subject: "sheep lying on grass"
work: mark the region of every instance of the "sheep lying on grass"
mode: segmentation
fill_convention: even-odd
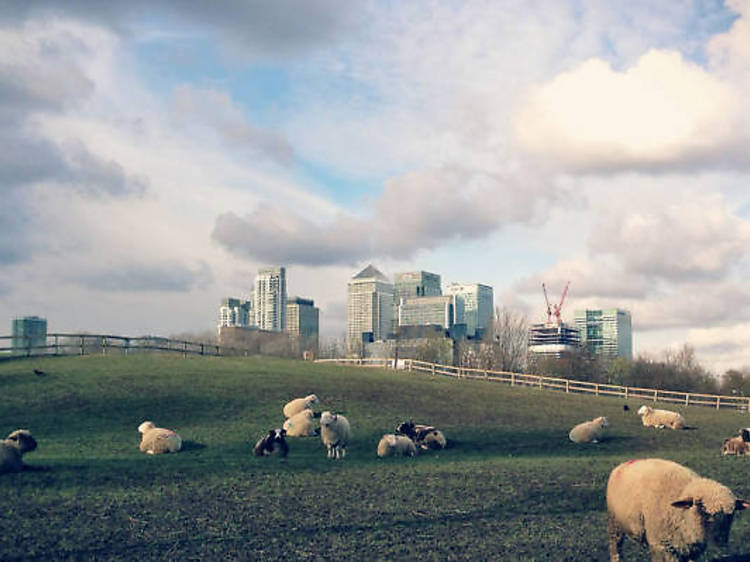
[[[630,460],[617,466],[610,474],[606,494],[610,558],[612,562],[620,561],[623,539],[628,536],[649,546],[652,560],[688,562],[700,556],[706,548],[709,538],[719,544],[727,544],[734,513],[750,506],[747,501],[737,499],[728,488],[713,480],[701,477],[693,471],[672,461],[657,459]]]
[[[290,448],[285,440],[286,430],[279,428],[271,429],[271,430],[256,443],[253,450],[254,456],[275,456],[286,457]]]
[[[685,419],[680,413],[667,410],[657,409],[644,405],[639,408],[637,414],[642,417],[642,422],[645,427],[655,427],[661,429],[668,426],[672,429],[686,429]]]
[[[382,436],[377,448],[377,453],[378,457],[399,456],[415,456],[417,452],[415,444],[409,436],[403,435],[386,434]]]
[[[346,417],[338,414],[334,414],[329,411],[326,411],[321,414],[320,422],[321,426],[321,439],[327,450],[327,455],[329,459],[343,459],[346,454],[346,447],[351,437],[351,432],[350,425]]]
[[[292,400],[285,405],[283,409],[283,416],[288,419],[291,418],[300,412],[306,409],[310,409],[319,403],[318,397],[315,394],[311,394],[303,398],[297,398]]]
[[[314,416],[312,409],[304,409],[284,422],[283,427],[289,437],[301,437],[316,435],[316,428],[313,420]]]
[[[598,417],[593,420],[581,423],[575,426],[569,433],[569,439],[575,443],[598,443],[602,438],[605,430],[609,425],[606,417]]]
[[[150,454],[172,453],[180,451],[182,447],[182,440],[178,434],[174,431],[169,429],[156,427],[154,423],[150,421],[145,421],[139,425],[138,430],[142,435],[140,446],[140,451]]]
[[[722,455],[733,455],[742,456],[750,453],[750,431],[743,427],[739,436],[725,439],[722,445]]]
[[[0,443],[0,473],[19,472],[26,469],[27,465],[23,464],[22,457],[24,454],[35,450],[37,446],[36,442],[29,431],[24,429],[19,429],[9,434],[7,438]]]
[[[396,428],[396,433],[406,435],[414,441],[417,447],[426,450],[430,449],[437,450],[443,449],[447,446],[447,441],[443,433],[433,426],[422,424],[416,424],[411,420],[399,424]]]

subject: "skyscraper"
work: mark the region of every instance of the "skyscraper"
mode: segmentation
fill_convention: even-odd
[[[285,267],[268,267],[259,269],[254,286],[254,304],[255,324],[260,330],[277,331],[284,331],[286,323],[286,307],[287,295]]]
[[[384,340],[388,337],[391,330],[394,310],[394,285],[378,270],[371,264],[352,277],[348,285],[347,314],[347,345],[350,352],[355,353],[362,351],[362,342]]]
[[[399,304],[402,298],[408,298],[432,296],[442,296],[441,279],[440,275],[424,271],[415,271],[394,274],[394,296],[396,305]]]
[[[47,327],[47,319],[36,316],[27,316],[12,319],[12,347],[15,349],[26,349],[46,345]]]
[[[254,323],[254,317],[252,307],[253,302],[230,297],[222,300],[219,313],[219,327],[226,326],[231,326],[248,327]]]
[[[481,338],[489,329],[493,317],[494,303],[493,288],[479,283],[469,284],[453,283],[446,288],[446,294],[455,296],[460,305],[456,307],[456,324],[462,323],[466,325],[466,336]]]
[[[293,297],[287,300],[286,310],[286,332],[291,335],[297,338],[301,352],[310,351],[316,356],[318,352],[319,330],[319,309],[315,307],[313,299],[306,299],[298,297]]]
[[[610,357],[621,357],[632,360],[632,328],[630,311],[614,308],[609,309],[598,309],[576,310],[574,314],[576,326],[580,332],[581,344],[592,350],[595,354]]]

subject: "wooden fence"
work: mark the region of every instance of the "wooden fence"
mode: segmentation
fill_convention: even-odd
[[[448,376],[460,379],[475,379],[503,383],[513,386],[522,386],[559,391],[567,393],[588,394],[617,397],[626,400],[635,400],[711,407],[716,409],[729,408],[746,412],[750,410],[750,397],[742,397],[692,393],[598,383],[537,375],[452,366],[408,359],[398,361],[398,368],[413,372],[420,372],[436,375]],[[318,362],[333,362],[373,367],[393,367],[394,359],[366,359],[319,359]]]
[[[247,351],[237,348],[152,336],[130,337],[112,335],[56,333],[48,334],[45,338],[35,337],[26,337],[19,342],[19,338],[11,336],[0,336],[0,359],[27,357],[102,354],[125,354],[154,351],[180,353],[184,355],[230,356],[247,355]]]

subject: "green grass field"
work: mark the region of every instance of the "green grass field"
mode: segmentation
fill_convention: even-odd
[[[721,440],[750,424],[747,414],[695,407],[678,408],[698,430],[673,432],[642,428],[635,401],[625,413],[622,401],[401,372],[363,369],[264,358],[242,359],[138,355],[114,357],[95,356],[0,362],[0,434],[19,428],[30,428],[40,446],[24,460],[42,470],[0,476],[4,502],[0,515],[0,560],[14,560],[608,560],[604,491],[610,469],[627,458],[654,456],[676,460],[729,486],[740,497],[750,497],[750,459],[720,457]],[[314,392],[322,399],[321,408],[346,413],[355,435],[344,461],[329,461],[319,438],[291,439],[288,459],[253,458],[252,447],[261,434],[284,423],[281,410],[286,400]],[[449,449],[411,459],[377,459],[375,452],[379,438],[409,417],[440,426],[450,441]],[[139,453],[137,427],[145,418],[180,432],[186,449],[175,455],[150,456]],[[604,414],[610,419],[609,439],[598,445],[573,445],[566,437],[573,424]],[[741,514],[734,523],[728,554],[744,553],[750,532],[750,514]],[[626,560],[645,560],[645,550],[626,542]],[[35,367],[48,373],[40,377],[32,374]]]

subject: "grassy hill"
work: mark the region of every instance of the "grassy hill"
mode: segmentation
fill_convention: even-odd
[[[750,497],[749,459],[720,457],[721,439],[750,424],[746,414],[695,407],[679,408],[698,430],[674,432],[643,428],[631,401],[629,413],[622,410],[623,400],[571,395],[484,382],[262,358],[242,359],[138,355],[114,357],[93,356],[0,362],[0,432],[3,436],[17,428],[30,428],[40,447],[25,460],[45,470],[0,476],[4,496],[0,519],[0,559],[225,560],[421,559],[430,560],[607,560],[604,490],[609,471],[622,460],[655,455],[680,462],[729,486],[740,497]],[[355,435],[345,461],[329,461],[318,438],[290,439],[290,456],[285,460],[252,457],[252,446],[262,433],[283,423],[281,410],[286,400],[314,392],[321,398],[323,408],[346,413]],[[408,417],[440,426],[450,441],[449,449],[411,459],[378,459],[375,453],[378,439]],[[177,455],[149,456],[139,453],[137,427],[145,418],[180,432],[186,449]],[[566,437],[573,424],[602,414],[610,418],[609,440],[597,445],[573,445]],[[739,554],[750,531],[750,513],[735,520],[729,552]],[[647,559],[640,550],[628,544],[626,559]],[[33,368],[48,374],[36,377]]]

